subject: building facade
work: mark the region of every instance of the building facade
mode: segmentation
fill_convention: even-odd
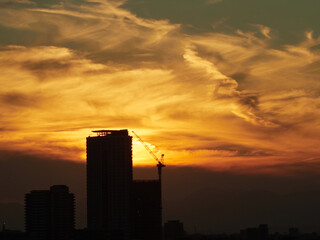
[[[93,131],[97,136],[87,137],[87,218],[88,230],[99,235],[112,239],[130,239],[132,231],[131,227],[132,215],[132,137],[128,135],[128,130],[102,130],[100,131]]]
[[[164,239],[167,240],[173,240],[178,239],[184,237],[185,234],[184,229],[183,223],[178,220],[170,220],[164,224]]]
[[[159,180],[134,180],[133,183],[133,240],[147,240],[151,239],[156,240],[162,240],[162,221],[161,198],[161,185]]]
[[[74,194],[70,193],[68,187],[64,185],[55,185],[50,188],[50,190],[35,190],[25,195],[25,227],[27,239],[32,240],[72,240],[74,235],[74,227],[75,223],[74,216]]]

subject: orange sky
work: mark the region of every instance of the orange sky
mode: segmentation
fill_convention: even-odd
[[[0,43],[0,62],[0,112],[1,149],[76,161],[85,161],[85,139],[94,129],[133,129],[157,154],[164,153],[166,165],[194,165],[225,170],[289,173],[300,167],[319,163],[320,109],[320,52],[316,48],[320,43],[320,37],[315,37],[309,28],[300,34],[303,40],[296,44],[285,44],[275,49],[271,42],[278,36],[267,26],[255,24],[252,31],[236,30],[233,34],[213,32],[188,34],[184,31],[181,24],[173,23],[168,20],[159,20],[142,18],[121,7],[122,1],[98,1],[94,4],[77,5],[67,2],[46,7],[8,8],[0,8],[0,24],[3,28],[35,32],[36,36],[25,40],[25,44]],[[148,153],[134,138],[134,163],[141,165],[156,164]],[[30,1],[20,1],[29,6]]]

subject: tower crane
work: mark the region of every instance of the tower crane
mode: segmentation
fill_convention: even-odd
[[[143,145],[146,149],[153,157],[158,163],[157,165],[158,173],[160,183],[161,185],[161,180],[162,168],[165,167],[164,162],[164,154],[161,154],[161,158],[159,159],[153,152],[139,136],[133,131],[132,132],[138,139]]]

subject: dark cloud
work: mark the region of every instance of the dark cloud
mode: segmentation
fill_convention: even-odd
[[[0,44],[7,45],[34,45],[34,40],[35,42],[38,37],[39,33],[30,29],[13,28],[0,25],[0,29],[1,35]],[[7,50],[7,47],[0,46],[0,51]]]
[[[62,76],[68,76],[69,72],[73,66],[74,68],[76,64],[72,63],[71,61],[67,63],[68,62],[61,62],[53,60],[47,60],[49,61],[45,61],[33,62],[23,63],[22,66],[25,69],[29,71],[40,81],[46,81],[52,79],[56,80],[56,79],[61,77]]]
[[[86,0],[32,0],[32,2],[37,3],[35,4],[39,7],[47,8],[45,7],[57,6],[59,4],[63,4],[67,6],[74,4],[83,5],[83,6],[88,5],[96,5],[100,3],[96,2],[89,2]]]
[[[0,132],[5,132],[12,131],[16,131],[17,129],[5,127],[0,127]]]
[[[27,5],[34,4],[34,2],[27,0],[8,0],[10,1],[5,0],[1,0],[0,3],[0,8],[13,7],[15,7],[21,5]]]
[[[189,133],[176,131],[168,132],[160,132],[152,138],[156,138],[162,142],[170,143],[171,141],[174,142],[176,138],[185,143],[192,143],[187,146],[183,144],[168,144],[171,146],[167,149],[179,151],[200,151],[204,150],[213,151],[229,152],[232,156],[237,157],[245,157],[268,156],[275,156],[280,153],[273,150],[265,148],[254,147],[250,147],[245,145],[233,143],[233,144],[215,137],[204,136],[202,133],[196,134]],[[213,154],[212,158],[216,158],[216,154],[212,153]]]
[[[258,110],[259,106],[259,97],[254,95],[250,95],[242,94],[239,100],[239,103],[242,105],[244,105],[249,107],[254,110]]]
[[[36,94],[30,95],[32,94],[28,95],[23,93],[15,92],[8,92],[10,93],[6,93],[0,94],[0,102],[4,103],[2,104],[10,105],[18,107],[28,107],[26,108],[33,107],[38,107],[40,103],[43,99]]]
[[[103,49],[100,43],[90,42],[89,47],[84,44],[80,46],[86,48],[95,47],[91,53],[86,56],[96,62],[112,64],[128,68],[128,69],[140,67],[140,68],[147,67],[151,69],[155,68],[160,69],[158,68],[172,69],[171,61],[177,63],[177,59],[181,61],[183,60],[181,56],[183,53],[183,43],[178,40],[180,32],[175,29],[170,31],[155,43],[156,44],[149,45],[146,38],[142,36],[133,36],[130,39],[117,43],[111,48]],[[142,28],[140,30],[146,35],[151,35],[154,29]]]
[[[239,83],[243,81],[245,81],[245,80],[248,75],[248,73],[244,72],[237,72],[233,74],[230,76],[230,77],[234,79]]]
[[[73,65],[72,62],[65,60],[66,61],[61,61],[53,59],[52,60],[34,61],[27,61],[22,63],[21,65],[22,67],[31,71],[35,74],[41,77],[43,77],[47,74],[55,74],[55,72],[59,71],[63,71],[65,75],[67,72],[71,67]]]
[[[218,140],[217,138],[209,136],[206,136],[202,134],[192,133],[193,132],[175,131],[161,131],[156,134],[157,135],[152,136],[152,138],[157,138],[165,142],[174,140],[177,138],[188,142],[189,141],[193,140],[192,139],[199,142],[204,141],[214,142]]]
[[[219,4],[209,4],[204,0],[199,1],[189,0],[178,0],[174,1],[166,0],[162,1],[152,0],[144,0],[140,1],[132,0],[128,0],[122,7],[128,9],[141,17],[159,19],[168,19],[172,22],[182,24],[184,30],[191,34],[212,32],[212,25],[216,25],[215,32],[232,33],[237,29],[241,29],[245,31],[252,31],[252,24],[262,24],[276,30],[276,36],[273,40],[278,47],[282,42],[298,43],[302,38],[302,34],[308,29],[315,30],[319,35],[319,17],[316,9],[320,6],[318,0],[311,0],[304,4],[299,0],[285,0],[281,3],[276,0],[271,0],[264,2],[259,2],[252,0],[245,0],[241,1],[235,0],[228,0],[219,2]],[[300,24],[291,24],[298,20]],[[170,9],[168,9],[167,5],[170,5]],[[301,35],[297,34],[298,31]]]
[[[222,144],[213,143],[212,145],[208,144],[208,145],[200,145],[188,148],[184,148],[179,150],[196,151],[206,150],[213,151],[219,151],[228,152],[233,155],[231,156],[238,157],[246,157],[267,156],[272,156],[276,155],[276,152],[269,150],[265,149],[253,148],[248,147],[238,144],[231,145],[229,144],[224,145]],[[213,159],[215,155],[213,155]]]

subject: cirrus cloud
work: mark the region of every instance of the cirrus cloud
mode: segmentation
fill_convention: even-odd
[[[185,34],[181,26],[165,20],[143,19],[120,7],[123,1],[85,1],[78,5],[69,0],[48,7],[32,6],[25,9],[13,8],[0,8],[0,26],[17,32],[27,30],[33,33],[33,41],[22,44],[2,44],[0,52],[1,87],[0,94],[2,134],[2,148],[45,154],[65,159],[80,160],[84,158],[84,139],[92,128],[125,128],[136,129],[149,142],[166,152],[170,164],[193,164],[217,167],[234,166],[263,166],[267,160],[272,165],[309,161],[319,154],[317,137],[320,132],[320,107],[319,86],[320,53],[316,48],[320,43],[320,39],[307,32],[304,41],[296,45],[284,45],[281,49],[272,47],[272,29],[259,23],[255,32],[238,31],[232,34],[219,33]],[[142,146],[136,145],[135,156],[136,164],[146,164]]]

